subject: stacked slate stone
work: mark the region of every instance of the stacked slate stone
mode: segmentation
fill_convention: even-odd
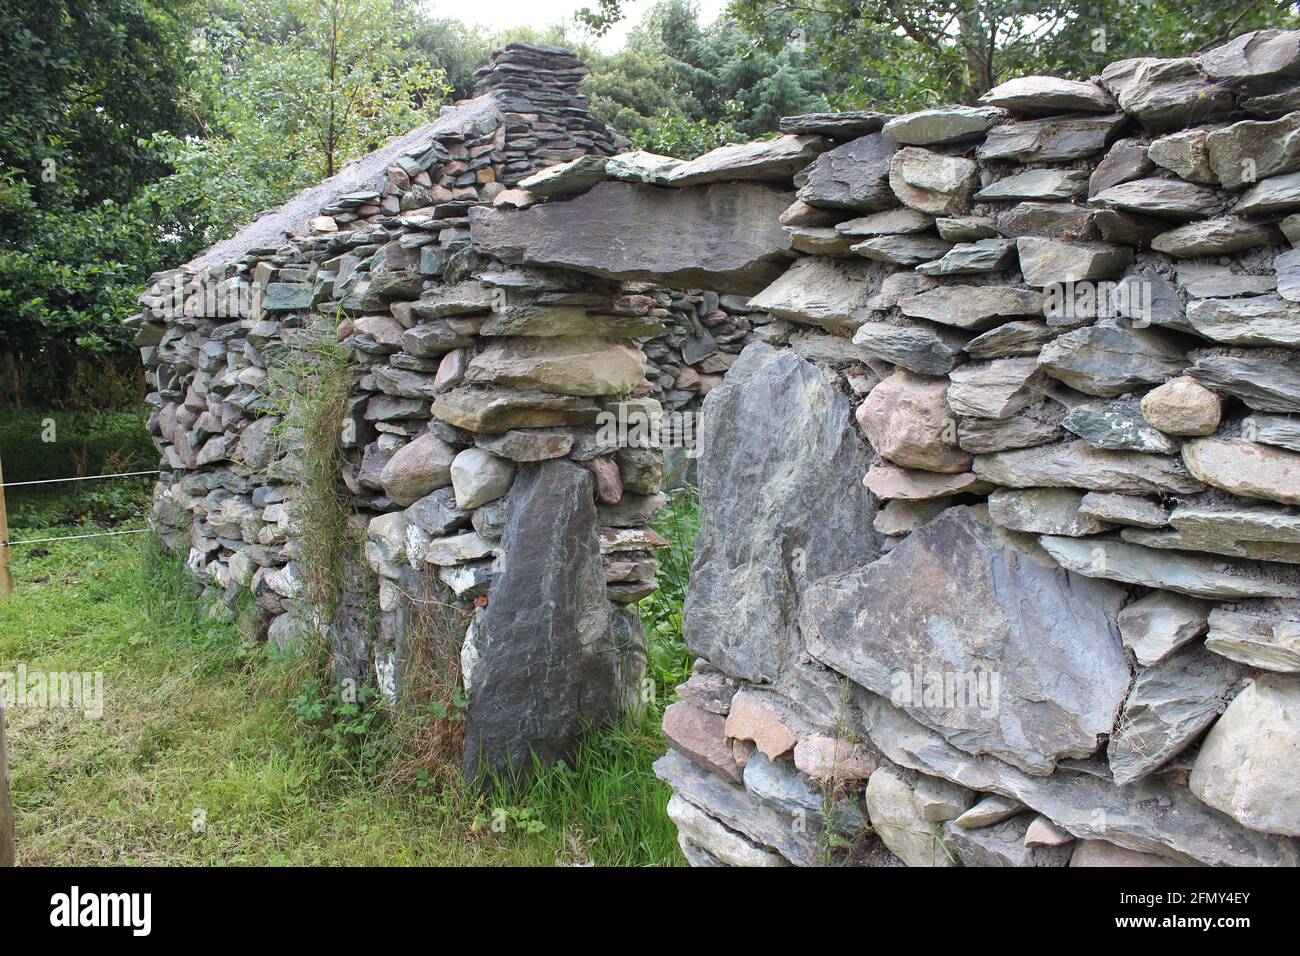
[[[663,721],[672,749],[656,767],[676,792],[670,807],[687,856],[698,865],[813,863],[832,857],[878,865],[1296,865],[1300,819],[1300,337],[1300,150],[1300,34],[1262,30],[1192,59],[1119,61],[1089,83],[1030,76],[999,85],[977,104],[910,114],[789,117],[777,141],[722,149],[672,171],[747,181],[785,155],[797,196],[780,218],[801,258],[748,302],[792,328],[789,351],[751,344],[706,401],[700,480],[702,519],[684,625],[687,644],[701,659]]]
[[[154,498],[154,523],[166,544],[187,554],[187,566],[207,586],[215,614],[231,614],[241,591],[252,588],[268,638],[286,647],[296,644],[314,616],[300,601],[303,578],[294,541],[297,474],[292,442],[266,400],[269,371],[277,357],[302,347],[300,339],[321,312],[377,300],[387,289],[423,285],[423,273],[411,280],[399,265],[435,272],[454,250],[465,245],[464,204],[484,200],[504,188],[490,175],[502,165],[492,151],[501,139],[501,118],[488,100],[436,125],[434,137],[396,156],[376,173],[376,188],[340,193],[310,221],[310,233],[277,246],[252,246],[231,261],[155,275],[140,302],[144,311],[132,319],[151,387],[149,428],[165,460]],[[340,675],[360,674],[365,651],[348,638],[353,650],[338,662]],[[424,228],[396,241],[407,229],[398,213],[405,208]],[[462,183],[467,172],[479,185]]]
[[[771,322],[771,316],[750,310],[747,298],[736,296],[721,297],[717,293],[699,290],[684,292],[656,290],[658,299],[669,309],[667,333],[646,343],[646,374],[653,394],[667,411],[695,410],[699,399],[722,381],[722,377],[752,337],[753,330]]]
[[[713,293],[689,294],[554,269],[512,267],[471,250],[468,211],[494,202],[511,209],[510,173],[531,172],[576,148],[608,148],[615,136],[585,114],[569,89],[582,68],[557,68],[556,77],[495,78],[535,50],[519,44],[498,55],[480,98],[446,114],[429,137],[386,158],[373,189],[351,189],[334,197],[281,245],[249,247],[228,262],[155,276],[135,318],[155,410],[148,425],[165,460],[155,495],[155,528],[205,586],[215,613],[230,614],[251,589],[258,624],[276,644],[292,648],[311,630],[329,637],[336,677],[375,682],[391,700],[402,694],[408,630],[421,603],[458,609],[463,633],[463,689],[470,695],[468,772],[527,765],[530,749],[547,761],[567,754],[587,720],[605,720],[640,701],[645,642],[637,615],[624,607],[655,591],[656,553],[667,544],[645,525],[662,506],[663,455],[650,442],[606,434],[596,419],[606,410],[618,421],[652,419],[663,410],[654,392],[679,409],[695,404],[739,350],[749,320],[727,314]],[[324,334],[342,343],[348,358],[349,398],[339,432],[363,558],[345,561],[338,605],[327,620],[306,596],[300,521],[302,436],[290,434],[272,408],[270,379]],[[510,137],[511,126],[537,122],[535,144]],[[561,144],[550,129],[560,119],[578,132]],[[661,365],[652,365],[639,346],[654,341]],[[548,63],[568,62],[554,51],[541,50]]]
[[[493,54],[491,63],[476,72],[476,93],[494,95],[504,115],[506,136],[502,181],[512,185],[542,166],[566,162],[588,154],[608,155],[628,142],[589,113],[588,99],[579,91],[579,84],[589,71],[571,51],[556,47],[514,42]]]

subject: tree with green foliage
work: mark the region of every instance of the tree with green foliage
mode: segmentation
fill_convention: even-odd
[[[1043,73],[1084,80],[1112,61],[1137,56],[1179,56],[1213,46],[1248,30],[1269,27],[1295,28],[1300,19],[1293,5],[1283,0],[901,0],[732,0],[726,19],[737,23],[753,43],[777,57],[795,51],[825,76],[837,78],[829,100],[836,106],[902,111],[948,103],[972,103],[998,83],[1015,76]],[[599,36],[626,16],[624,0],[597,0],[596,6],[580,10],[576,18]],[[747,115],[759,108],[751,102]]]
[[[592,72],[584,86],[596,115],[631,137],[639,147],[689,158],[726,142],[751,140],[775,132],[780,116],[825,108],[841,89],[799,45],[766,44],[763,40],[786,36],[795,27],[791,17],[773,18],[764,24],[762,36],[752,34],[726,15],[708,27],[701,26],[697,6],[684,0],[659,0],[630,33],[624,52],[608,56],[597,55],[591,62]]]
[[[274,208],[304,187],[336,173],[345,161],[377,148],[386,139],[433,119],[448,89],[443,72],[412,48],[421,21],[416,7],[408,0],[229,0],[219,3],[193,39],[194,72],[181,101],[199,125],[200,135],[177,137],[162,132],[152,142],[176,172],[153,186],[150,193],[190,250],[197,252],[267,209]]]
[[[804,45],[829,72],[855,78],[852,98],[857,106],[899,111],[949,103],[972,103],[994,86],[1014,76],[1044,74],[1085,80],[1113,61],[1136,56],[1179,56],[1215,45],[1249,29],[1296,25],[1296,13],[1285,0],[1183,0],[1174,4],[1159,0],[733,0],[730,11],[756,36],[775,13],[791,16],[797,28],[791,40],[776,41]]]
[[[0,77],[0,380],[10,400],[101,402],[124,391],[116,383],[123,374],[139,379],[138,363],[122,321],[150,272],[175,265],[390,137],[434,118],[448,88],[443,74],[414,43],[426,19],[414,0],[208,0],[63,0],[40,7],[0,5],[1,43],[12,69]],[[119,372],[98,378],[113,390],[82,393],[72,384],[96,363]]]
[[[113,374],[90,376],[89,364],[129,350],[129,337],[119,324],[141,280],[162,261],[152,214],[134,204],[141,189],[167,171],[165,163],[146,143],[156,130],[186,131],[188,122],[180,104],[189,18],[195,9],[192,0],[43,0],[39,3],[0,1],[0,54],[7,68],[0,72],[0,400],[49,400],[76,391],[78,381],[114,379]]]

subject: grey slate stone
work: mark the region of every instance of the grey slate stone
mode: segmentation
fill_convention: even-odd
[[[675,187],[697,186],[719,182],[752,181],[784,183],[833,145],[829,140],[819,136],[785,134],[772,139],[738,144],[727,144],[664,172],[662,183]]]
[[[1158,664],[1189,642],[1204,635],[1207,628],[1207,613],[1212,606],[1201,600],[1163,590],[1155,590],[1125,607],[1120,613],[1119,624],[1122,641],[1133,653],[1139,664],[1148,667]]]
[[[617,661],[596,526],[594,479],[585,468],[559,459],[521,467],[509,496],[509,517],[502,541],[504,554],[490,601],[480,621],[478,652],[466,724],[464,771],[472,780],[487,772],[528,774],[533,752],[546,763],[570,757],[582,733],[584,719],[599,722],[614,718],[622,705],[624,689],[617,685]]]
[[[1034,813],[1021,813],[1002,822],[973,829],[964,828],[951,823],[944,825],[943,840],[966,867],[1040,867],[1068,865],[1073,849],[1070,845],[1051,847],[1043,846],[1025,847],[1024,842],[1025,834],[1035,817]]]
[[[1181,222],[1215,215],[1223,211],[1225,203],[1216,190],[1177,179],[1147,178],[1116,185],[1096,193],[1088,200],[1093,205],[1139,215]]]
[[[1097,449],[1081,440],[1051,445],[1020,449],[976,456],[973,471],[982,478],[1007,487],[1074,487],[1107,492],[1142,494],[1191,493],[1204,490],[1205,486],[1191,476],[1178,457]]]
[[[795,664],[801,645],[796,618],[803,591],[818,578],[868,562],[878,554],[883,539],[871,529],[876,509],[860,481],[876,457],[853,425],[850,406],[829,375],[793,353],[758,343],[748,346],[722,383],[705,399],[699,470],[701,521],[682,627],[687,646],[729,674],[752,681],[772,681]]]
[[[1286,212],[1300,207],[1300,172],[1294,172],[1264,179],[1248,190],[1230,210],[1234,215],[1256,215]]]
[[[990,518],[997,524],[1013,531],[1036,534],[1053,534],[1078,537],[1101,533],[1112,528],[1110,524],[1083,513],[1080,508],[1084,493],[1073,489],[1059,488],[1008,489],[1001,488],[991,492],[988,501]]]
[[[981,189],[974,197],[977,201],[1067,200],[1087,192],[1088,170],[1065,170],[1045,168],[1029,170],[1011,175]]]
[[[1063,435],[1059,425],[1063,411],[1057,403],[1048,401],[1030,407],[1016,415],[1003,419],[962,418],[958,422],[958,444],[963,450],[973,453],[990,453],[1012,449],[1033,447],[1056,441]]]
[[[1149,132],[1162,132],[1176,130],[1197,123],[1208,123],[1228,116],[1235,107],[1231,89],[1212,81],[1202,74],[1193,58],[1161,59],[1147,57],[1122,60],[1108,64],[1101,73],[1102,84],[1113,94],[1124,111],[1135,116]]]
[[[1179,258],[1187,258],[1226,255],[1280,242],[1280,236],[1272,226],[1224,217],[1203,221],[1193,222],[1159,234],[1151,240],[1151,249]]]
[[[408,521],[432,537],[444,537],[456,530],[463,528],[470,523],[471,511],[456,508],[454,490],[449,486],[437,490],[408,506],[404,513]]]
[[[1209,629],[1204,646],[1213,653],[1254,668],[1290,674],[1300,673],[1300,610],[1293,602],[1289,607],[1280,602],[1273,604],[1262,602],[1258,606],[1236,609],[1220,606],[1210,611],[1207,621]]]
[[[782,117],[779,122],[779,132],[800,135],[818,135],[839,140],[858,138],[879,131],[883,124],[891,118],[890,114],[871,111],[847,111],[834,113],[814,113]]]
[[[1300,863],[1300,850],[1295,840],[1252,831],[1232,821],[1195,798],[1186,788],[1153,776],[1119,788],[1107,779],[1083,773],[1059,772],[1049,777],[1031,775],[989,756],[973,756],[961,751],[882,698],[872,695],[862,706],[867,737],[895,763],[928,774],[940,776],[974,789],[1017,799],[1081,839],[1103,839],[1126,848],[1159,854],[1177,861],[1218,865],[1294,866]]]
[[[585,155],[569,162],[545,168],[519,182],[519,187],[543,198],[552,199],[567,198],[584,192],[605,179],[607,157],[592,155]]]
[[[851,251],[866,258],[896,266],[912,266],[942,257],[952,248],[952,244],[934,235],[917,234],[913,235],[894,235],[870,238],[857,242],[851,246]]]
[[[1103,151],[1111,137],[1127,118],[1121,113],[1101,115],[1079,115],[1052,117],[1039,120],[1027,120],[996,127],[990,130],[985,141],[976,152],[980,160],[1016,160],[1022,162],[1056,162],[1080,159]]]
[[[807,826],[793,826],[795,818],[782,812],[772,804],[759,800],[745,789],[699,767],[675,750],[671,750],[653,764],[655,774],[681,796],[698,807],[705,808],[710,815],[761,846],[771,848],[795,865],[814,866],[824,862],[824,834],[814,818]]]
[[[979,286],[960,284],[944,285],[915,294],[902,297],[897,303],[903,314],[965,329],[983,329],[1015,316],[1038,316],[1042,314],[1044,298],[1041,292],[998,285]]]
[[[1248,428],[1255,441],[1300,452],[1300,420],[1278,415],[1267,415],[1253,414],[1247,418],[1244,427]]]
[[[870,354],[920,374],[944,376],[959,364],[964,346],[968,339],[968,334],[928,322],[918,320],[910,322],[864,322],[857,328],[852,341]]]
[[[1115,102],[1112,96],[1095,83],[1069,80],[1048,76],[1026,76],[1012,79],[1002,83],[981,96],[979,102],[1001,107],[1019,115],[1032,116],[1055,115],[1074,111],[1109,112],[1115,110]]]
[[[1294,361],[1294,352],[1284,356],[1277,350],[1243,350],[1229,352],[1210,350],[1194,353],[1195,362],[1187,372],[1210,389],[1236,397],[1253,409],[1266,412],[1300,413],[1300,366]]]
[[[1093,240],[1099,237],[1093,225],[1095,212],[1087,207],[1065,202],[1042,202],[1028,201],[1019,203],[998,213],[996,219],[999,230],[1010,238],[1033,237],[1061,240]]]
[[[883,266],[867,262],[835,260],[823,257],[805,257],[798,260],[777,279],[749,300],[752,307],[789,320],[845,333],[857,327],[855,316],[879,289],[888,270]]]
[[[1041,366],[1048,374],[1085,393],[1102,397],[1114,397],[1142,386],[1161,383],[1180,374],[1190,364],[1186,354],[1168,334],[1156,329],[1130,328],[1114,322],[1103,322],[1064,334],[1044,346],[1040,359]]]
[[[540,204],[517,212],[475,206],[469,213],[472,244],[477,251],[500,258],[507,263],[565,267],[614,279],[643,279],[673,285],[748,295],[758,292],[781,273],[790,255],[790,240],[778,220],[794,196],[757,184],[731,183],[668,191],[651,186],[606,181],[571,201]],[[629,233],[641,237],[634,244],[625,241]]]
[[[888,209],[898,204],[889,186],[888,179],[891,161],[897,146],[878,135],[868,135],[841,145],[821,154],[801,174],[797,197],[812,206],[829,209],[867,212]]]
[[[1115,142],[1101,161],[1097,163],[1090,176],[1088,194],[1092,196],[1114,185],[1145,177],[1156,168],[1147,153],[1148,146],[1143,141],[1132,139],[1123,139]]]
[[[1187,648],[1138,673],[1108,745],[1108,762],[1115,782],[1121,786],[1150,774],[1184,749],[1221,714],[1238,689],[1247,672],[1244,668],[1198,645]]]
[[[1045,535],[1041,540],[1044,549],[1063,566],[1080,574],[1171,591],[1212,600],[1258,597],[1300,597],[1300,570],[1284,565],[1217,557],[1209,557],[1174,551],[1162,551],[1110,538],[1085,540]]]
[[[1129,398],[1115,401],[1081,403],[1070,410],[1062,421],[1063,427],[1082,438],[1094,447],[1114,450],[1148,452],[1160,454],[1177,454],[1180,447],[1178,443],[1147,423],[1142,414],[1139,399]]]
[[[1016,253],[1014,240],[998,238],[980,240],[953,246],[939,259],[919,265],[916,269],[916,273],[933,276],[970,274],[989,272],[1011,267]]]
[[[906,207],[901,207],[874,213],[836,224],[834,230],[848,236],[867,237],[915,233],[929,230],[934,224],[935,220],[928,215]]]
[[[1129,670],[1118,636],[1116,617],[1125,597],[1122,589],[1053,570],[991,525],[982,507],[956,507],[930,521],[873,564],[820,580],[806,592],[799,620],[812,656],[877,694],[888,695],[915,718],[970,754],[990,754],[1035,774],[1049,774],[1061,757],[1090,755],[1098,749],[1100,735],[1109,733],[1129,683]],[[913,674],[957,674],[985,681],[985,700],[975,693],[959,701],[916,700]],[[1060,620],[1070,620],[1071,628],[1059,628]]]
[[[1086,494],[1080,508],[1083,512],[1103,520],[1144,528],[1156,528],[1168,526],[1168,513],[1162,505],[1151,499],[1138,496],[1095,491]]]
[[[1204,338],[1232,345],[1300,347],[1300,305],[1278,295],[1263,295],[1241,298],[1219,299],[1199,299],[1189,303],[1186,314],[1188,323]]]
[[[1279,76],[1292,77],[1300,75],[1300,31],[1265,29],[1245,33],[1203,54],[1198,61],[1199,70],[1212,79],[1219,80],[1261,79]]]
[[[881,134],[885,139],[900,144],[922,146],[962,141],[980,136],[1005,115],[1000,109],[991,107],[943,106],[897,116],[888,121],[882,129]]]
[[[1010,321],[987,331],[966,343],[965,350],[974,359],[986,359],[1017,356],[1034,356],[1038,354],[1042,346],[1055,336],[1056,332],[1040,321],[1027,319]]]

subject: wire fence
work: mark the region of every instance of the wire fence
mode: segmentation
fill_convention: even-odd
[[[140,528],[73,535],[52,536],[19,540],[10,540],[7,528],[0,528],[0,549],[7,549],[38,544],[145,533],[151,528]],[[16,482],[0,483],[0,495],[4,494],[2,489],[108,479],[161,475],[162,471],[150,470],[109,474]]]
[[[55,536],[31,539],[0,541],[0,547],[19,547],[43,543],[75,540],[142,533],[149,531],[149,528],[133,529],[92,533],[88,534]]]
[[[130,477],[163,474],[159,471],[155,470],[101,475],[76,477],[5,483],[0,484],[0,488],[8,488],[51,484],[97,480],[112,478]]]

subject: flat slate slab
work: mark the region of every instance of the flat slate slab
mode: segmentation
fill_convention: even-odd
[[[661,180],[664,185],[685,187],[718,182],[743,180],[752,181],[786,182],[834,144],[824,137],[786,134],[770,140],[725,145],[665,172]]]
[[[782,117],[779,122],[779,131],[784,134],[809,135],[819,135],[834,139],[852,139],[879,131],[893,115],[872,111],[849,111],[836,113],[813,113]]]
[[[1154,771],[1186,747],[1217,718],[1235,694],[1247,672],[1245,668],[1199,645],[1187,648],[1159,663],[1140,672],[1126,701],[1115,733],[1109,739],[1108,762],[1116,783],[1128,783]]]
[[[794,200],[794,195],[757,184],[729,183],[671,190],[633,183],[603,182],[573,200],[536,205],[524,210],[477,207],[469,211],[472,247],[508,263],[564,267],[599,276],[624,280],[640,280],[749,296],[760,291],[781,274],[792,255],[790,238],[778,221],[781,214]]]

